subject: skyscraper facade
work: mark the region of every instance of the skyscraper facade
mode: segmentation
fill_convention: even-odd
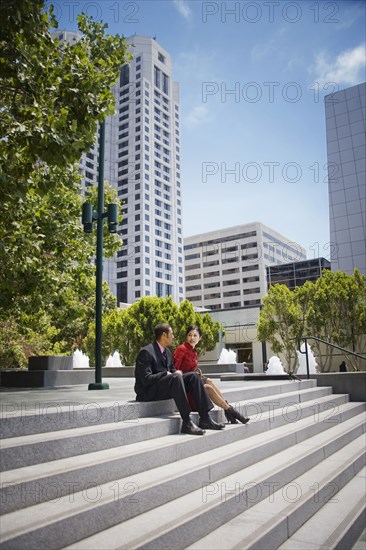
[[[103,276],[116,296],[118,303],[132,303],[141,297],[150,295],[171,296],[178,304],[184,297],[181,174],[180,116],[179,111],[179,86],[172,78],[172,62],[169,53],[152,38],[134,35],[126,40],[133,57],[132,61],[121,69],[120,78],[113,91],[116,101],[116,114],[106,119],[105,160],[104,166],[105,177],[116,189],[121,202],[123,219],[119,231],[123,238],[123,246],[117,253],[115,259],[104,261]],[[81,159],[81,169],[85,191],[97,181],[98,165],[98,144],[96,140],[95,146]]]
[[[329,195],[331,260],[332,270],[340,270],[351,275],[356,267],[366,275],[366,152],[365,135],[366,101],[366,82],[365,83],[325,96],[325,104],[328,168]]]

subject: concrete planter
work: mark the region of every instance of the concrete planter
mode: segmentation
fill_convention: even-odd
[[[71,370],[73,367],[73,356],[51,355],[46,355],[44,356],[33,356],[28,359],[28,371],[48,371]]]

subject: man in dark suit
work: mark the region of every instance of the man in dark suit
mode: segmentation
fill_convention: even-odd
[[[195,372],[183,373],[175,369],[172,354],[168,347],[172,345],[174,335],[171,326],[162,322],[155,327],[155,342],[142,348],[137,356],[135,370],[135,389],[137,401],[148,401],[161,400],[173,398],[183,421],[181,432],[194,435],[203,435],[206,429],[218,430],[224,428],[224,424],[218,424],[210,418],[209,411],[214,407],[206,393],[199,374]],[[199,426],[195,425],[189,416],[191,411],[187,397],[187,391],[191,393],[200,416]]]

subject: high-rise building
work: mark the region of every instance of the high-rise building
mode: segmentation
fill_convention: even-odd
[[[152,38],[134,35],[126,39],[133,58],[131,62],[122,67],[118,83],[113,88],[116,104],[116,114],[105,119],[105,153],[104,172],[105,178],[117,191],[122,207],[123,220],[118,232],[123,236],[123,245],[113,260],[104,260],[103,278],[107,280],[119,303],[132,303],[144,295],[171,296],[177,304],[184,299],[181,176],[180,116],[179,109],[179,87],[172,77],[172,61],[169,53]],[[90,187],[97,184],[99,144],[97,138],[94,147],[81,158],[80,171],[83,175],[83,186],[86,193]],[[71,38],[64,35],[62,39]]]
[[[304,248],[270,228],[258,222],[247,224],[184,238],[186,296],[194,305],[212,310],[259,307],[261,303],[261,299],[267,292],[266,267],[306,259],[306,253]]]
[[[327,140],[329,195],[331,257],[332,271],[340,270],[351,275],[356,267],[366,275],[366,155],[365,132],[366,104],[366,82],[365,83],[325,96],[326,134]]]
[[[322,274],[324,270],[331,270],[331,264],[325,257],[306,260],[288,263],[281,265],[273,265],[266,268],[267,274],[267,279],[268,287],[277,284],[284,284],[291,290],[292,290],[308,281],[315,282]]]

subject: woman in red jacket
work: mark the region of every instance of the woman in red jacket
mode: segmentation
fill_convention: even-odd
[[[174,365],[176,369],[185,372],[195,371],[198,370],[203,379],[205,389],[212,402],[223,409],[227,420],[233,424],[238,423],[238,420],[244,424],[248,422],[249,418],[244,417],[233,407],[226,401],[218,387],[214,383],[212,380],[202,375],[201,369],[197,369],[198,361],[198,355],[196,349],[195,349],[201,338],[201,331],[197,325],[192,325],[187,328],[185,342],[178,346],[174,353]],[[190,398],[190,403],[193,409],[194,404]]]

